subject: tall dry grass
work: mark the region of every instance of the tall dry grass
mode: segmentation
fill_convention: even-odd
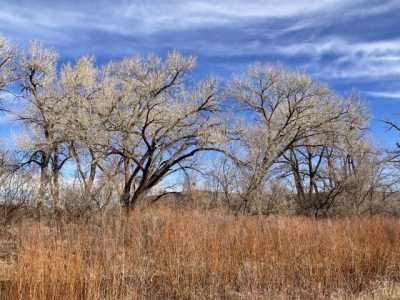
[[[195,211],[159,209],[143,212],[135,212],[128,219],[99,217],[88,224],[64,223],[51,227],[41,224],[21,224],[14,229],[14,255],[8,258],[8,267],[2,267],[0,292],[3,299],[319,299],[332,297],[346,298],[358,295],[370,295],[379,283],[391,286],[400,281],[400,224],[398,220],[383,217],[322,220],[292,217],[265,217],[233,216]]]

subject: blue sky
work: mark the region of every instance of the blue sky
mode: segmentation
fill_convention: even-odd
[[[38,0],[22,1],[16,0],[2,1],[0,12],[0,33],[24,47],[33,39],[41,40],[46,46],[56,47],[60,52],[62,60],[70,60],[84,54],[95,54],[99,62],[139,53],[144,54],[151,52],[165,55],[168,51],[176,49],[184,53],[198,56],[197,74],[202,76],[209,73],[226,78],[232,73],[242,71],[248,64],[256,62],[279,63],[309,72],[315,79],[327,82],[340,94],[348,94],[354,89],[359,91],[369,106],[373,116],[372,133],[377,145],[392,146],[396,136],[386,130],[378,120],[388,118],[397,118],[396,113],[400,111],[400,0],[269,0],[259,1],[217,0],[127,1],[120,0],[108,1]],[[11,129],[4,123],[0,130],[3,134]]]

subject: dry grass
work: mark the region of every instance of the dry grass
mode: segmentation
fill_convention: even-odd
[[[100,217],[89,224],[65,223],[56,227],[51,227],[40,224],[21,224],[13,229],[14,240],[13,255],[5,256],[0,264],[0,291],[2,299],[324,299],[328,298],[391,299],[400,298],[399,286],[400,278],[400,221],[383,217],[328,220],[319,220],[291,217],[238,217],[194,211],[159,209],[143,212],[136,212],[127,219],[113,220]]]

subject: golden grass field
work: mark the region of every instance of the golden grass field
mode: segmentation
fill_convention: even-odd
[[[316,220],[311,218],[292,217],[238,216],[192,210],[175,210],[159,208],[134,212],[128,217],[97,216],[88,223],[72,222],[61,222],[54,226],[27,221],[14,226],[2,234],[1,242],[0,279],[0,299],[400,299],[400,221],[387,217],[358,217]]]

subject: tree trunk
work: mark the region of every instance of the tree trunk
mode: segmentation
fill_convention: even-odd
[[[53,208],[56,213],[60,210],[60,201],[59,190],[60,192],[59,183],[59,171],[58,167],[55,167],[52,172],[52,182],[51,189],[53,204]]]

